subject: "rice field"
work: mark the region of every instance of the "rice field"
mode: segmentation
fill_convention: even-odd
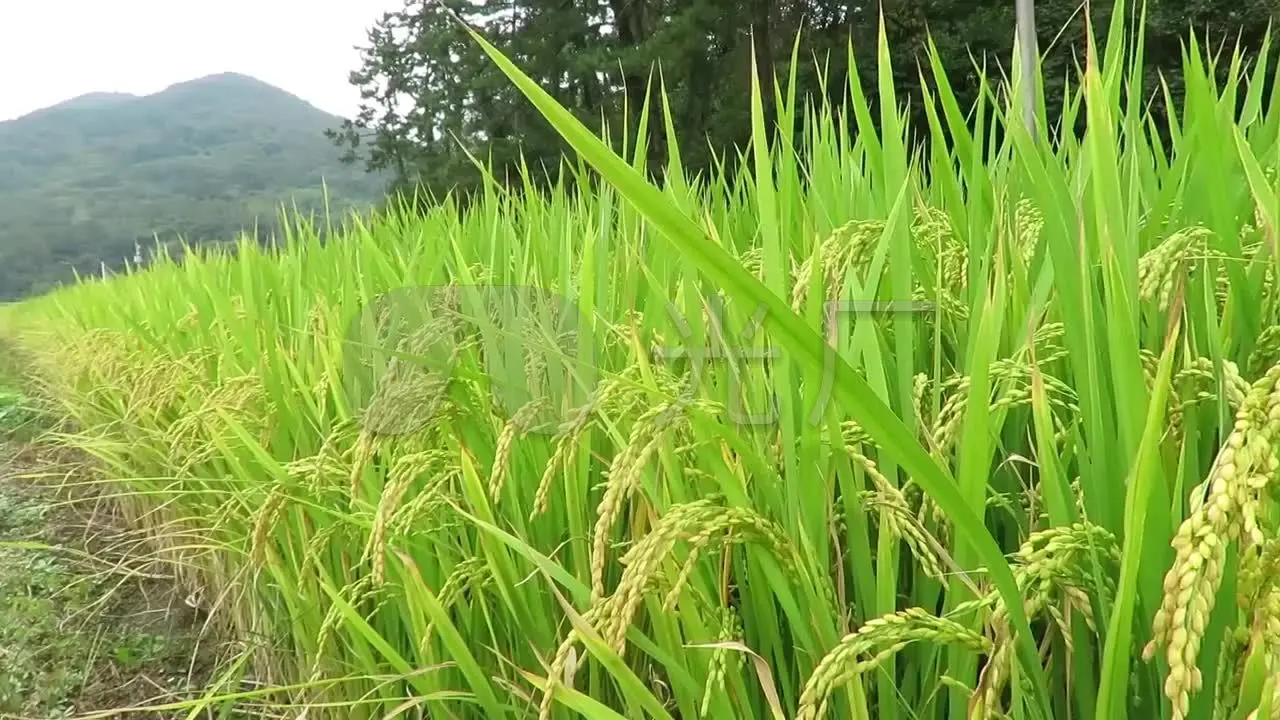
[[[883,44],[875,98],[851,84],[838,107],[793,96],[783,77],[773,119],[756,91],[753,137],[739,169],[694,176],[673,156],[661,187],[644,179],[646,128],[608,144],[567,114],[493,47],[485,47],[577,153],[546,192],[493,184],[465,210],[448,197],[424,215],[396,209],[371,219],[295,220],[283,251],[242,242],[235,253],[206,251],[106,280],[92,280],[7,310],[5,325],[39,356],[45,392],[74,424],[59,440],[91,452],[124,506],[226,638],[227,684],[181,709],[230,704],[288,718],[1097,718],[1262,718],[1280,715],[1280,526],[1274,491],[1280,435],[1280,311],[1275,290],[1280,95],[1264,91],[1268,55],[1211,54],[1188,37],[1184,98],[1166,126],[1147,107],[1166,87],[1141,87],[1140,35],[1119,13],[1082,57],[1060,126],[1026,131],[1013,86],[989,75],[977,107],[959,107],[936,57],[922,67],[930,89],[926,148],[909,147]]]

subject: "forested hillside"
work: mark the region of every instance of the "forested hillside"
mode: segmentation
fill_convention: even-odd
[[[339,154],[323,134],[341,120],[271,85],[239,74],[222,74],[182,83],[150,96],[103,93],[86,95],[0,125],[0,300],[39,291],[73,276],[71,271],[99,272],[102,262],[115,269],[134,255],[136,242],[149,249],[156,239],[172,243],[180,236],[192,241],[230,240],[242,229],[252,230],[256,221],[263,235],[274,224],[281,203],[322,211],[324,183],[335,206],[365,205],[379,199],[382,181],[340,161]]]
[[[280,90],[242,75],[225,74],[181,84],[149,97],[96,93],[0,125],[0,300],[26,294],[71,276],[71,269],[96,273],[102,261],[117,267],[157,233],[165,240],[225,241],[257,220],[265,236],[282,201],[319,209],[322,178],[339,207],[379,199],[388,180],[403,188],[470,191],[480,184],[474,160],[488,161],[499,179],[515,179],[518,166],[555,169],[567,147],[433,0],[407,0],[371,28],[363,62],[348,78],[364,99],[360,112],[349,121],[329,115]],[[928,129],[923,101],[937,69],[947,73],[958,109],[971,107],[983,83],[977,60],[990,80],[1004,76],[1013,53],[1014,3],[1004,0],[888,0],[880,4],[835,3],[828,0],[507,0],[478,4],[446,2],[512,57],[571,111],[595,128],[607,120],[618,147],[626,114],[633,129],[649,83],[662,82],[685,169],[701,173],[737,158],[733,148],[747,139],[752,60],[755,56],[767,117],[774,107],[773,77],[796,76],[798,97],[840,99],[853,81],[876,110],[876,37],[881,20],[892,52],[893,78],[917,138]],[[1182,98],[1185,41],[1191,29],[1216,53],[1237,43],[1246,56],[1259,47],[1278,6],[1262,0],[1151,1],[1146,4],[1143,41],[1144,103],[1158,119],[1166,102]],[[1084,57],[1082,4],[1073,0],[1041,0],[1035,4],[1047,120],[1056,124],[1068,78]],[[670,154],[660,104],[651,94],[649,169],[661,172]],[[1095,24],[1109,24],[1111,2],[1091,3]],[[938,69],[924,57],[931,40],[937,46]],[[1159,139],[1168,145],[1168,125],[1161,122]],[[1213,74],[1221,77],[1230,68],[1221,62]]]

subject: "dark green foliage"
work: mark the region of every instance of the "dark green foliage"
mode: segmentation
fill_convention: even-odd
[[[80,273],[99,273],[102,263],[115,270],[135,254],[135,243],[151,249],[158,234],[162,242],[226,240],[256,225],[263,238],[274,227],[281,204],[296,203],[300,209],[322,212],[325,183],[333,207],[372,203],[380,197],[384,182],[344,164],[323,134],[340,120],[268,84],[241,75],[224,74],[184,83],[147,97],[101,93],[84,96],[0,125],[0,300],[15,298],[71,278],[73,268]]]
[[[490,163],[500,180],[514,179],[521,159],[535,170],[557,168],[566,147],[434,0],[406,0],[403,10],[387,14],[370,32],[362,66],[349,77],[365,98],[358,117],[344,122],[268,85],[238,75],[221,75],[183,84],[146,98],[104,93],[92,94],[0,125],[0,301],[40,291],[80,273],[119,267],[157,233],[163,241],[225,241],[256,224],[261,238],[273,233],[280,203],[294,202],[305,211],[322,211],[321,178],[335,207],[377,200],[389,179],[395,191],[426,189],[434,196],[476,189],[481,179],[472,159]],[[634,128],[648,83],[665,84],[685,167],[704,172],[719,158],[731,166],[748,130],[751,56],[756,56],[766,105],[773,104],[772,77],[788,75],[793,41],[800,32],[797,74],[801,95],[822,92],[841,98],[848,79],[848,48],[852,46],[862,86],[873,101],[877,25],[881,8],[894,63],[895,87],[917,129],[923,127],[921,66],[931,35],[962,107],[970,107],[978,86],[975,60],[992,76],[1006,73],[1013,50],[1015,13],[1013,0],[884,0],[882,4],[805,0],[445,0],[589,125],[608,123],[614,145],[621,145],[624,127]],[[1152,95],[1141,100],[1162,109],[1161,78],[1176,102],[1181,93],[1182,39],[1193,28],[1215,49],[1238,42],[1246,50],[1258,46],[1278,6],[1262,0],[1148,1],[1144,85]],[[1057,118],[1065,77],[1084,57],[1084,13],[1076,0],[1039,0],[1036,7],[1048,118]],[[649,168],[660,173],[668,154],[659,109],[651,106]],[[1089,7],[1096,25],[1106,28],[1111,3],[1097,1]]]
[[[865,91],[875,99],[876,39],[881,8],[893,57],[895,86],[917,128],[924,125],[920,76],[931,35],[963,109],[971,106],[978,85],[975,61],[994,77],[1008,72],[1013,51],[1015,8],[1014,0],[885,0],[881,3],[816,0],[495,0],[486,2],[443,0],[591,127],[607,121],[618,144],[626,104],[634,125],[652,69],[660,63],[685,167],[704,171],[713,165],[713,150],[729,160],[748,132],[751,57],[755,53],[766,104],[772,104],[771,73],[786,77],[796,34],[801,33],[798,74],[800,95],[821,93],[823,72],[829,96],[841,98],[848,79],[848,49],[851,45]],[[511,177],[521,150],[531,167],[556,167],[565,148],[439,6],[439,0],[407,0],[403,10],[387,14],[370,33],[363,67],[350,77],[365,97],[362,113],[330,136],[347,151],[347,159],[393,173],[404,186],[422,185],[436,191],[474,188],[481,179],[465,152],[493,161],[494,172]],[[1164,77],[1176,102],[1181,93],[1182,41],[1192,29],[1214,48],[1239,42],[1244,50],[1257,47],[1278,11],[1276,4],[1257,0],[1149,0],[1147,10],[1144,88],[1155,89]],[[1036,5],[1039,48],[1044,55],[1045,99],[1051,123],[1058,115],[1066,76],[1084,57],[1085,13],[1077,0],[1040,0]],[[650,118],[650,169],[660,170],[666,155],[659,107]],[[1093,2],[1089,8],[1099,33],[1105,33],[1111,2]],[[1164,107],[1157,92],[1142,101]]]

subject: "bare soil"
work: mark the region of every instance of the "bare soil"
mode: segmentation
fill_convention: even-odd
[[[146,546],[105,495],[90,482],[83,458],[49,445],[0,439],[0,720],[47,720],[83,717],[122,719],[189,718],[190,709],[142,710],[138,708],[198,698],[215,673],[217,645],[203,634],[204,618],[186,602],[175,581],[160,563],[146,561]],[[211,710],[197,717],[218,717]]]

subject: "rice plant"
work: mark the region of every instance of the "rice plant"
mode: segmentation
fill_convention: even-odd
[[[546,192],[488,182],[478,203],[343,220],[336,240],[321,244],[311,220],[296,217],[280,251],[242,241],[234,254],[200,250],[129,275],[85,282],[6,311],[6,327],[41,356],[45,389],[77,427],[61,439],[95,455],[135,519],[178,566],[192,595],[238,643],[254,683],[216,700],[316,717],[759,718],[1270,718],[1280,692],[1280,521],[1272,492],[1280,418],[1280,312],[1274,295],[1280,96],[1265,89],[1269,45],[1255,58],[1212,56],[1188,39],[1185,97],[1163,140],[1142,80],[1141,25],[1117,11],[1101,45],[1090,44],[1061,120],[1031,133],[1020,122],[1019,79],[988,79],[974,108],[960,108],[935,53],[929,56],[928,145],[911,145],[881,40],[876,109],[854,82],[839,106],[795,97],[784,78],[770,119],[756,88],[752,140],[736,170],[686,173],[674,148],[661,187],[645,179],[648,126],[606,142],[567,113],[479,35],[474,37],[577,153]]]

